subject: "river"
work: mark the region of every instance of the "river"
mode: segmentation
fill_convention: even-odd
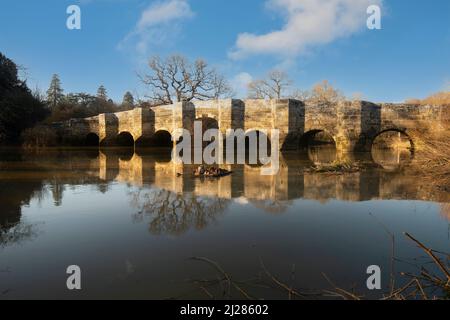
[[[246,165],[231,166],[232,175],[218,179],[201,179],[192,177],[193,167],[171,163],[169,154],[153,150],[138,151],[113,149],[53,149],[34,153],[13,149],[0,149],[0,299],[27,298],[118,298],[156,299],[179,298],[199,299],[220,298],[245,298],[245,294],[255,298],[289,299],[288,292],[274,283],[269,275],[288,285],[313,294],[331,286],[324,274],[336,285],[348,289],[353,287],[367,297],[375,297],[381,294],[366,288],[367,266],[380,265],[383,292],[388,291],[393,278],[398,286],[406,281],[399,272],[417,272],[417,264],[429,262],[423,251],[402,234],[407,232],[434,249],[448,252],[450,247],[450,194],[432,188],[402,166],[403,155],[379,151],[374,157],[382,166],[376,166],[369,161],[357,172],[341,174],[317,173],[306,169],[314,162],[329,160],[331,152],[319,148],[310,150],[309,154],[289,153],[280,154],[280,170],[276,176],[261,176],[259,167]],[[74,264],[81,268],[82,290],[68,290],[66,268]],[[245,293],[234,287],[230,289],[219,278],[225,276],[210,262],[215,262]],[[194,256],[208,259],[192,260]]]

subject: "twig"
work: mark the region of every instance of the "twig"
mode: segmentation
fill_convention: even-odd
[[[231,277],[215,262],[207,258],[203,257],[192,257],[189,259],[193,260],[202,261],[207,263],[211,265],[220,273],[224,276],[228,283],[228,296],[230,296],[231,284]]]
[[[442,263],[439,258],[437,258],[433,252],[433,250],[427,247],[418,240],[413,237],[409,234],[405,232],[405,236],[409,238],[409,239],[413,241],[421,247],[433,260],[445,275],[447,279],[447,283],[449,283],[450,281],[450,273],[447,269]]]
[[[352,293],[345,290],[336,286],[328,277],[325,273],[321,273],[324,277],[329,283],[337,292],[337,294],[341,296],[345,295],[355,300],[361,300],[361,298]],[[347,300],[345,297],[344,298]]]
[[[403,287],[394,291],[392,294],[388,296],[383,298],[382,300],[389,300],[395,297],[397,297],[403,292],[409,288],[415,283],[415,279],[413,279],[409,282]]]
[[[428,300],[428,298],[419,280],[416,278],[415,280],[417,285],[421,292],[422,293],[422,297],[426,300]]]
[[[282,288],[283,288],[289,292],[287,293],[303,298],[305,298],[305,295],[290,287],[276,278],[276,277],[271,274],[265,266],[265,265],[262,259],[260,257],[260,263],[263,270],[268,277],[271,278],[272,281]]]
[[[206,288],[206,287],[201,286],[199,287],[210,299],[214,299],[214,297]]]
[[[224,276],[228,283],[228,297],[230,297],[231,287],[232,286],[240,292],[246,299],[250,300],[254,299],[249,294],[233,281],[232,280],[230,276],[221,268],[219,264],[207,258],[203,257],[193,257],[189,258],[192,260],[196,260],[205,262],[211,265],[220,273]]]

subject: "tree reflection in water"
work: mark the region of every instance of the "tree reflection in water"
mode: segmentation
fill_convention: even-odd
[[[0,230],[0,247],[6,247],[14,244],[15,245],[22,243],[23,241],[27,241],[32,240],[37,237],[38,233],[36,228],[36,224],[29,224],[23,222],[16,224],[3,224]]]
[[[222,215],[229,204],[230,200],[217,198],[204,197],[198,196],[193,193],[187,193],[181,194],[159,189],[141,189],[131,193],[131,205],[139,210],[134,216],[135,221],[144,221],[146,216],[150,219],[149,230],[152,234],[159,235],[164,234],[179,235],[184,233],[193,228],[200,230],[215,222],[220,215]]]
[[[26,240],[32,240],[37,234],[36,225],[25,223],[27,222],[21,220],[22,212],[22,206],[30,203],[31,199],[36,198],[40,199],[43,197],[42,192],[43,185],[41,181],[24,185],[12,180],[4,180],[0,182],[0,203],[3,205],[0,213],[0,247],[4,247],[20,243]]]

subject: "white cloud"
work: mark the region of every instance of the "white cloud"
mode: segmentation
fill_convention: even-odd
[[[119,43],[118,48],[121,49],[128,48],[131,44],[141,56],[147,55],[152,46],[166,45],[171,42],[180,29],[180,22],[195,16],[187,0],[165,0],[153,3],[141,13],[140,18],[132,32],[131,32]]]
[[[248,88],[248,84],[253,81],[253,78],[249,73],[245,72],[241,72],[234,77],[231,82],[233,84],[234,90],[238,96],[242,97],[246,96]]]
[[[267,7],[283,16],[285,23],[282,29],[259,35],[250,33],[239,34],[234,48],[230,53],[230,58],[237,59],[256,54],[273,54],[288,57],[294,57],[312,47],[329,43],[337,39],[351,35],[365,28],[368,15],[366,11],[368,6],[374,4],[381,5],[383,0],[267,0]]]
[[[147,28],[181,19],[188,18],[192,17],[194,15],[187,0],[167,0],[169,1],[158,2],[151,5],[145,10],[142,12],[141,17],[137,25],[137,30],[146,30]]]

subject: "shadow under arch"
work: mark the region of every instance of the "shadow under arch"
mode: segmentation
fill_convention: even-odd
[[[84,146],[91,147],[98,147],[100,144],[100,139],[98,135],[95,133],[91,132],[86,135],[84,143]]]
[[[306,132],[300,137],[299,142],[299,149],[308,159],[314,163],[331,163],[337,159],[337,150],[336,141],[332,134],[325,130],[321,129],[313,129]]]
[[[173,146],[172,137],[171,133],[168,131],[163,129],[161,130],[156,131],[152,138],[152,140],[151,147],[156,148],[172,149]]]
[[[126,131],[122,131],[124,132],[119,133],[116,138],[116,146],[120,147],[133,148],[135,144],[134,138],[133,138],[132,134]]]
[[[174,145],[172,138],[172,134],[165,128],[161,128],[154,133],[147,141],[143,147],[137,147],[135,151],[140,155],[147,157],[150,154],[154,156],[155,158],[162,159],[163,162],[167,162],[170,161],[172,152]]]

